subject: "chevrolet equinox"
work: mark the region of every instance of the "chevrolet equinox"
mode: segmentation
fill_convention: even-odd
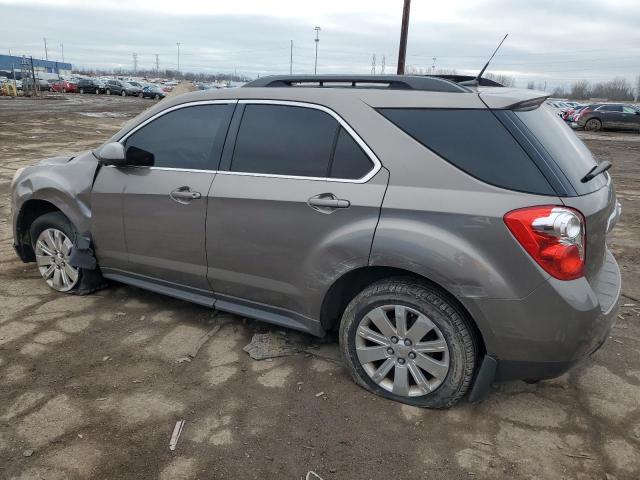
[[[558,376],[602,346],[612,325],[620,291],[620,271],[605,242],[620,213],[606,160],[598,164],[584,144],[545,104],[545,93],[496,87],[471,87],[440,78],[403,76],[262,77],[242,88],[195,92],[171,98],[139,115],[98,149],[71,156],[51,158],[17,172],[11,185],[14,246],[22,261],[35,263],[46,284],[60,292],[83,294],[101,288],[108,279],[319,336],[336,329],[344,361],[355,382],[380,396],[417,406],[447,408],[468,394],[472,402],[483,397],[493,381],[519,379],[533,381]]]

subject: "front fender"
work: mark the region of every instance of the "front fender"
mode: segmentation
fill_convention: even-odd
[[[23,213],[24,206],[31,200],[38,200],[48,202],[57,208],[69,219],[79,232],[88,232],[91,224],[91,192],[93,181],[98,164],[97,160],[91,152],[86,152],[67,162],[59,162],[43,163],[29,167],[17,178],[13,186],[12,197],[14,238],[18,238],[19,221]]]

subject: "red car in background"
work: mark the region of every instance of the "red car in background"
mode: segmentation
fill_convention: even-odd
[[[77,93],[78,89],[77,84],[65,80],[61,80],[56,82],[51,85],[51,91],[63,93]]]

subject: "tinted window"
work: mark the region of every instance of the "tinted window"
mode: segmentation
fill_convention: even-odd
[[[271,174],[318,177],[326,177],[338,126],[337,122],[327,113],[310,108],[276,105],[246,105],[238,133],[231,167],[232,171]]]
[[[455,110],[433,109],[391,109],[380,109],[383,115],[416,140],[452,164],[471,175],[485,182],[504,188],[540,194],[551,194],[555,193],[543,175],[526,153],[492,113],[487,110],[475,110],[459,109]]]
[[[214,170],[217,168],[230,116],[233,110],[233,105],[204,105],[183,108],[168,113],[154,120],[130,136],[125,143],[126,152],[128,157],[132,156],[138,159],[153,159],[152,163],[148,161],[144,163],[160,167]]]
[[[556,115],[546,107],[540,107],[534,110],[515,112],[517,116],[526,126],[542,145],[566,176],[578,194],[585,194],[601,188],[606,182],[606,175],[599,175],[586,184],[579,181],[596,163],[590,151],[568,126]]]
[[[622,106],[620,105],[605,105],[601,107],[600,107],[596,110],[600,111],[615,112],[621,112],[622,110]]]
[[[369,158],[352,137],[345,129],[341,127],[336,144],[330,175],[332,178],[353,179],[359,179],[365,176],[372,168],[373,164]]]

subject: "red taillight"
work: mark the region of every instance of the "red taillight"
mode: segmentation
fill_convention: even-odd
[[[585,251],[586,247],[585,230],[585,222],[580,212],[566,207],[548,206],[537,206],[510,211],[504,217],[505,223],[513,235],[523,247],[544,270],[554,277],[563,280],[572,280],[583,276]]]

